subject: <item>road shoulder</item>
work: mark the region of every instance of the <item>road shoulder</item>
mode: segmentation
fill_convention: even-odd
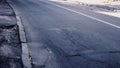
[[[3,68],[22,68],[23,66],[21,58],[21,54],[22,54],[20,42],[19,40],[18,27],[16,23],[16,20],[14,12],[11,7],[10,7],[8,3],[2,3],[4,4],[0,4],[0,67]]]
[[[26,68],[31,68],[32,66],[31,65],[31,61],[30,57],[27,43],[25,33],[24,28],[22,24],[22,21],[19,15],[18,16],[18,12],[14,9],[12,2],[8,0],[9,1],[7,1],[14,11],[15,13],[17,23],[19,31],[18,29],[19,33],[20,38],[19,36],[21,44],[22,48],[21,46],[22,52],[22,59],[23,67]]]

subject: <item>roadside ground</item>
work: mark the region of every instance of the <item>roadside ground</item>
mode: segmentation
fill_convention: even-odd
[[[10,6],[9,7],[8,3],[2,3],[4,4],[0,4],[0,68],[21,68],[23,67],[21,57],[22,52],[21,47],[20,41],[19,40],[19,36],[18,27],[16,23],[16,20],[14,12]]]
[[[89,1],[91,2],[84,0],[85,1],[81,0],[49,0],[55,2],[59,2],[59,3],[72,6],[77,7],[81,7],[81,6],[88,9],[89,10],[91,10],[95,12],[108,15],[116,17],[119,17],[120,19],[120,2],[106,3],[100,3],[99,1],[97,2],[91,1],[93,2]]]

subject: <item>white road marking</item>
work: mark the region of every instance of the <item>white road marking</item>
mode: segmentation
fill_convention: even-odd
[[[111,26],[116,28],[120,29],[120,26],[115,25],[108,22],[94,17],[80,12],[73,10],[69,8],[68,8],[58,5],[57,4],[46,1],[44,2],[46,2],[53,5],[63,9],[67,10],[71,12],[78,13],[76,14],[82,15],[89,18],[100,22]]]

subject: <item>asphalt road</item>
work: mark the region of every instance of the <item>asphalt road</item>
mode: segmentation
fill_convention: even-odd
[[[45,0],[42,1],[38,0],[11,0],[14,9],[18,12],[24,26],[29,47],[30,54],[32,58],[32,64],[33,68],[120,68],[120,19],[118,18],[117,18],[96,13],[95,13],[84,8],[85,9],[79,7],[79,9],[64,5],[55,3]]]

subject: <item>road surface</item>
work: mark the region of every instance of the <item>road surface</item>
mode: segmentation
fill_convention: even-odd
[[[118,18],[117,18],[109,16],[96,13],[93,12],[81,7],[79,7],[79,9],[52,2],[47,0],[11,0],[14,10],[17,11],[22,20],[22,23],[24,27],[27,39],[28,46],[30,54],[32,61],[32,67],[35,68],[120,68],[120,19]]]

